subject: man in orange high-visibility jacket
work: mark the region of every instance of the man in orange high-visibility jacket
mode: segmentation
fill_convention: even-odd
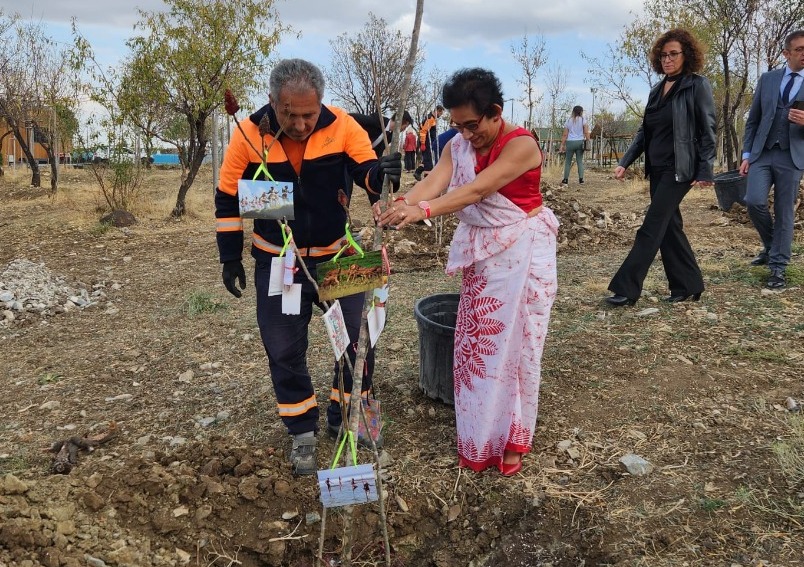
[[[265,179],[259,154],[255,148],[268,148],[265,164],[274,181],[292,182],[294,220],[288,221],[295,242],[311,275],[315,278],[317,265],[332,258],[345,240],[346,212],[339,200],[339,190],[344,188],[344,171],[348,171],[358,185],[367,191],[371,202],[377,202],[385,175],[398,184],[401,173],[401,153],[377,158],[363,129],[342,109],[323,105],[324,77],[314,64],[300,59],[285,59],[276,64],[270,76],[269,103],[241,123],[234,131],[220,170],[220,182],[215,194],[218,246],[224,284],[229,292],[239,298],[246,282],[242,258],[244,234],[239,208],[238,183],[240,179]],[[302,285],[300,315],[287,315],[282,312],[282,295],[268,294],[272,262],[283,248],[282,230],[275,219],[254,219],[251,253],[255,260],[257,320],[268,361],[280,416],[293,438],[290,460],[295,474],[313,474],[317,471],[316,448],[319,414],[315,393],[307,366],[308,327],[315,303],[320,306],[316,290],[301,269],[297,270],[293,281]],[[351,345],[346,351],[353,363],[364,299],[361,293],[339,299]],[[336,363],[327,421],[328,429],[337,431],[341,424],[338,382],[339,367]],[[372,385],[373,352],[368,352],[362,390],[365,396]],[[348,400],[352,387],[352,377],[347,366],[344,371],[344,397]]]
[[[430,113],[427,118],[422,124],[419,133],[420,150],[422,155],[422,164],[418,167],[414,173],[415,179],[420,180],[424,172],[430,172],[437,161],[440,154],[437,144],[437,135],[438,137],[437,124],[438,119],[443,113],[445,108],[441,105],[437,105],[435,111]]]

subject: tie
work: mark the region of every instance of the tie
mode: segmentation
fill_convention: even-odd
[[[789,80],[784,89],[782,95],[782,99],[785,105],[789,104],[790,100],[790,96],[793,85],[795,78],[799,76],[797,72],[792,72],[789,76]]]

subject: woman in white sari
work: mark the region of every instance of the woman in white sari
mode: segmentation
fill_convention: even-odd
[[[477,68],[458,70],[442,88],[442,101],[460,135],[454,136],[430,174],[381,213],[379,204],[374,206],[377,224],[401,227],[433,216],[456,213],[460,221],[451,245],[447,268],[449,275],[462,270],[462,283],[456,324],[454,362],[455,403],[459,465],[477,471],[496,466],[507,477],[521,471],[523,455],[530,452],[537,416],[542,353],[556,288],[556,238],[558,223],[552,212],[541,203],[540,184],[542,154],[538,144],[528,130],[506,123],[502,118],[504,100],[499,80],[491,71]]]

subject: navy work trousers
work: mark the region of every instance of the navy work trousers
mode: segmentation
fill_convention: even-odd
[[[257,319],[263,344],[268,357],[270,372],[280,416],[291,435],[318,430],[319,411],[314,388],[307,366],[308,328],[315,304],[323,310],[324,306],[318,302],[317,292],[300,268],[295,275],[294,282],[302,284],[300,315],[282,315],[282,295],[268,296],[271,263],[258,261],[255,267],[255,285],[257,297]],[[355,360],[355,346],[358,340],[364,299],[364,292],[339,298],[350,342],[347,352],[353,365]],[[339,365],[336,361],[335,366],[327,418],[330,424],[337,425],[341,424],[341,412],[337,402],[339,389],[338,379]],[[374,362],[374,349],[370,348],[367,354],[362,385],[363,394],[371,389]],[[307,258],[306,264],[312,276],[316,278],[316,265],[331,258],[327,256],[320,258]],[[352,376],[347,365],[343,370],[344,386],[347,399],[352,389]]]

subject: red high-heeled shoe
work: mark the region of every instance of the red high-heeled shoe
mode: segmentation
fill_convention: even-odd
[[[522,470],[522,455],[520,455],[520,459],[515,463],[508,464],[504,462],[501,463],[501,473],[503,476],[510,477],[515,475]]]

